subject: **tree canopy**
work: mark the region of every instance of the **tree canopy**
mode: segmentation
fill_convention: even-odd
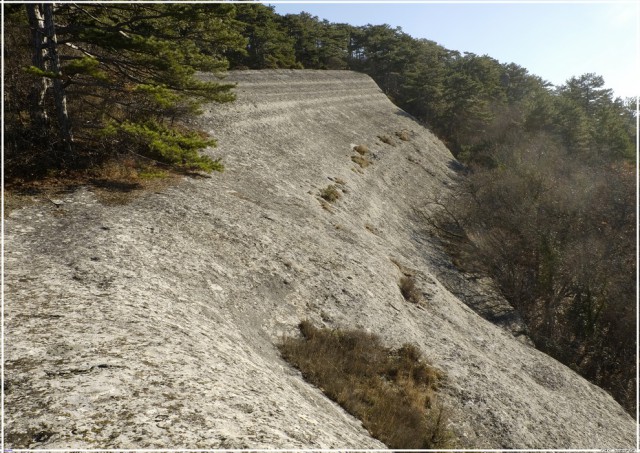
[[[355,26],[325,22],[307,13],[279,16],[273,8],[258,4],[131,4],[103,5],[82,4],[26,5],[26,12],[18,5],[7,5],[7,77],[16,84],[8,86],[9,114],[29,116],[28,128],[33,140],[47,143],[44,155],[61,160],[65,146],[68,160],[71,139],[82,143],[81,150],[91,146],[97,154],[133,142],[138,150],[176,165],[185,160],[191,165],[212,168],[206,157],[199,158],[191,151],[214,142],[188,134],[167,126],[196,113],[202,102],[229,102],[233,97],[230,84],[203,82],[194,77],[197,70],[222,74],[227,68],[271,68],[350,69],[368,73],[395,103],[429,126],[463,162],[496,165],[492,150],[500,147],[515,129],[550,134],[572,153],[587,159],[632,159],[635,154],[635,119],[632,105],[621,99],[615,99],[600,75],[588,74],[572,78],[557,88],[513,63],[504,64],[486,55],[462,54],[431,41],[414,38],[388,25]],[[22,140],[22,136],[9,115],[9,143]],[[67,102],[68,127],[55,104],[56,95]],[[49,11],[51,26],[45,31],[45,10]]]
[[[102,156],[127,150],[173,165],[205,170],[221,169],[221,165],[207,156],[198,154],[197,150],[216,142],[180,127],[178,123],[197,112],[202,102],[228,102],[234,99],[230,84],[200,81],[195,76],[197,70],[222,74],[229,67],[225,54],[233,49],[243,49],[246,41],[234,19],[235,9],[230,5],[166,4],[122,4],[109,6],[81,4],[25,4],[27,14],[15,7],[8,12],[8,54],[24,62],[31,53],[31,64],[25,67],[13,60],[6,71],[15,79],[26,75],[25,81],[10,89],[29,93],[23,102],[18,96],[12,97],[11,113],[28,112],[28,122],[20,124],[27,130],[11,129],[11,140],[35,140],[45,144],[35,159],[51,160],[60,166],[90,155]],[[59,102],[50,101],[59,98],[64,99],[68,121],[61,121]]]

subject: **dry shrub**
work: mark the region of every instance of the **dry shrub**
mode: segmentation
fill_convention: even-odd
[[[404,129],[403,130],[395,132],[395,134],[400,140],[405,141],[409,141],[411,137],[410,133],[408,130]]]
[[[365,145],[361,144],[356,146],[352,149],[358,153],[363,156],[369,152],[369,149],[367,145]]]
[[[427,220],[445,243],[456,265],[465,271],[491,277],[506,298],[524,320],[529,336],[537,347],[612,394],[630,414],[636,414],[636,308],[631,302],[636,298],[635,232],[637,228],[634,167],[630,164],[619,166],[589,161],[586,156],[573,154],[555,143],[550,137],[538,135],[495,153],[500,166],[493,168],[474,168],[448,197],[429,201],[437,210],[434,219]]]
[[[370,161],[364,157],[357,155],[359,156],[352,156],[351,159],[354,162],[358,164],[361,168],[365,168],[371,165],[371,161]]]
[[[103,180],[137,182],[139,170],[139,163],[131,158],[124,157],[119,159],[110,159],[90,169],[88,173],[94,178]]]
[[[322,199],[320,201],[319,199],[322,208],[327,211],[331,213],[333,213],[332,205],[328,202]]]
[[[66,169],[48,169],[45,175],[40,175],[36,178],[26,179],[15,177],[6,182],[5,189],[5,195],[7,204],[5,213],[18,208],[34,203],[36,199],[58,198],[61,194],[69,194],[79,187],[87,186],[93,191],[100,202],[107,205],[121,205],[126,204],[145,193],[163,190],[167,187],[178,183],[183,173],[179,172],[165,166],[159,166],[153,163],[128,155],[120,155],[110,158],[105,158],[100,162],[86,168]]]
[[[404,299],[412,303],[417,304],[422,301],[422,297],[419,290],[415,285],[415,281],[414,277],[410,276],[403,276],[400,281],[399,286]]]
[[[171,185],[177,183],[179,177],[177,173],[159,167],[134,158],[120,157],[121,158],[108,160],[103,163],[88,170],[89,181],[99,201],[106,205],[126,205],[145,192],[162,190]]]
[[[446,427],[446,415],[435,396],[435,391],[444,374],[423,360],[417,347],[407,344],[396,350],[384,347],[378,336],[361,331],[351,330],[346,331],[315,328],[309,321],[302,321],[299,326],[303,338],[285,338],[279,347],[284,358],[301,371],[304,378],[323,390],[326,395],[362,421],[364,427],[375,437],[391,448],[414,449],[445,448],[453,446],[453,436]]]
[[[330,185],[320,191],[320,197],[328,202],[332,203],[336,201],[341,198],[341,194],[335,185]]]
[[[387,135],[379,135],[378,137],[383,143],[388,144],[392,146],[395,146],[391,137]]]

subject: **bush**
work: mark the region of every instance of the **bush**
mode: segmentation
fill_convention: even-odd
[[[456,264],[465,270],[490,276],[513,307],[520,313],[537,348],[552,356],[611,393],[631,414],[635,413],[636,401],[635,350],[636,300],[635,275],[635,231],[636,227],[634,171],[632,165],[592,163],[568,153],[548,140],[540,137],[514,149],[506,156],[496,155],[499,166],[488,169],[474,168],[448,199],[430,202],[439,208],[438,220],[432,224],[446,242]]]
[[[352,149],[358,153],[363,156],[369,152],[369,149],[367,145],[365,145],[361,144],[356,146]]]
[[[446,412],[437,400],[435,392],[444,375],[421,358],[420,351],[414,345],[406,344],[395,350],[384,347],[379,337],[362,331],[350,330],[332,330],[315,328],[310,321],[302,321],[299,326],[303,338],[285,338],[279,347],[284,358],[301,371],[304,378],[321,389],[326,395],[362,421],[364,427],[375,437],[391,448],[414,449],[447,448],[453,447],[453,436],[446,426],[447,422]]]
[[[422,299],[421,293],[415,285],[415,281],[414,277],[410,276],[403,276],[400,281],[399,286],[401,292],[404,298],[409,302],[416,304],[421,303]]]
[[[320,197],[325,200],[331,203],[335,202],[336,201],[341,198],[341,194],[340,192],[335,185],[330,185],[324,189],[323,188],[320,192]]]
[[[410,133],[408,130],[404,129],[403,130],[395,132],[395,134],[400,140],[405,141],[409,141],[411,137]]]
[[[351,159],[354,162],[358,164],[361,168],[365,168],[372,164],[371,163],[368,159],[367,159],[359,155],[357,156],[352,156]]]
[[[392,146],[395,146],[391,137],[387,135],[379,135],[378,137],[383,143],[388,144]]]

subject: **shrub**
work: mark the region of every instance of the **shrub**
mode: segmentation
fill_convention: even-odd
[[[393,142],[391,137],[387,135],[379,135],[378,138],[379,139],[384,143],[394,146],[395,146]]]
[[[410,133],[408,130],[404,129],[403,130],[395,132],[395,134],[400,140],[405,141],[409,141],[411,137]]]
[[[367,145],[365,145],[361,144],[356,146],[352,149],[361,155],[364,155],[368,153],[369,151],[369,149]]]
[[[331,213],[333,213],[332,205],[328,202],[322,199],[320,201],[319,199],[322,208],[327,211]]]
[[[447,246],[455,264],[468,272],[491,277],[506,298],[522,317],[537,348],[557,359],[609,392],[633,415],[636,411],[635,337],[636,313],[635,307],[636,289],[633,277],[636,271],[635,236],[636,229],[634,169],[629,164],[615,165],[590,162],[580,155],[574,155],[544,136],[538,135],[497,155],[502,165],[492,168],[474,168],[447,198],[430,202],[436,212],[432,224]]]
[[[408,301],[412,303],[417,304],[422,301],[422,297],[419,290],[415,285],[415,281],[414,277],[410,276],[403,276],[400,281],[399,286],[401,292],[404,298]]]
[[[357,156],[352,156],[351,159],[354,162],[358,164],[361,168],[365,168],[371,165],[371,161],[359,155]]]
[[[316,328],[310,321],[302,321],[299,326],[303,338],[285,338],[279,347],[284,358],[301,371],[303,377],[321,389],[326,395],[362,421],[364,427],[375,437],[391,448],[416,449],[445,448],[453,446],[453,436],[446,427],[447,421],[446,413],[436,399],[435,391],[444,375],[421,358],[420,351],[414,345],[406,344],[396,350],[383,347],[379,336],[356,330],[333,330]]]
[[[335,185],[330,185],[320,191],[320,197],[325,200],[331,203],[335,202],[336,201],[340,198],[341,198],[341,194],[340,192]]]

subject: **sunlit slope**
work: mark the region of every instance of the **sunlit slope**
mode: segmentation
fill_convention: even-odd
[[[7,448],[383,448],[362,426],[282,361],[274,345],[284,335],[297,334],[297,323],[306,318],[319,326],[363,329],[379,334],[391,346],[414,342],[448,377],[441,398],[451,410],[452,426],[463,446],[479,448],[633,448],[636,424],[612,398],[562,365],[516,339],[510,332],[485,320],[452,295],[439,278],[447,261],[428,235],[423,220],[426,201],[446,191],[453,182],[456,163],[446,147],[417,122],[393,105],[366,75],[340,71],[245,71],[231,74],[228,80],[237,82],[238,100],[232,104],[207,107],[199,125],[218,139],[218,147],[207,152],[222,159],[227,170],[210,178],[192,178],[159,193],[150,193],[124,206],[103,206],[84,188],[61,199],[60,208],[47,201],[10,214],[6,227],[5,426]],[[418,306],[405,301],[397,285],[404,272],[413,273],[425,304]],[[319,195],[333,185],[341,196],[330,203]],[[361,157],[352,147],[365,144],[370,151]]]

